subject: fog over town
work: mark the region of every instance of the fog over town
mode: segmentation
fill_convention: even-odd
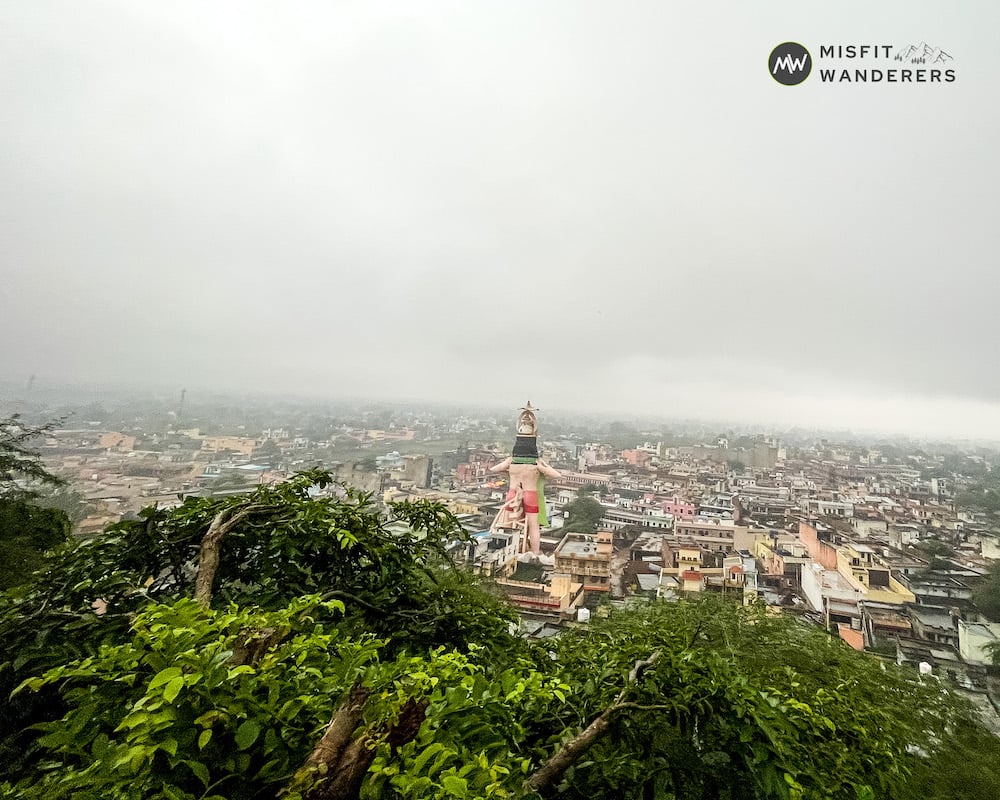
[[[995,102],[993,40],[1000,8],[980,2],[946,15],[933,3],[836,4],[630,3],[625,9],[594,2],[459,4],[74,3],[39,0],[0,8],[0,338],[0,378],[11,385],[125,387],[388,400],[445,401],[510,408],[530,397],[549,408],[905,433],[917,436],[1000,437],[1000,373],[990,366],[997,339],[995,186],[1000,185],[1000,107]],[[947,84],[777,84],[764,73],[767,52],[789,37],[812,46],[929,46],[947,52],[957,80]]]

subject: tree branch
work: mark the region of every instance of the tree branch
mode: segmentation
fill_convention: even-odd
[[[288,635],[288,631],[272,627],[268,627],[260,629],[247,629],[241,630],[233,647],[233,653],[229,662],[237,666],[244,665],[256,666],[268,651],[280,644]]]
[[[423,722],[429,702],[427,698],[409,698],[402,707],[395,723],[385,723],[355,736],[356,730],[363,720],[364,709],[371,692],[359,682],[353,686],[345,702],[338,708],[322,738],[301,768],[297,770],[289,785],[279,796],[298,791],[305,800],[357,800],[360,795],[361,785],[375,757],[378,743],[384,740],[394,751],[415,738]]]
[[[625,709],[654,710],[657,706],[642,706],[624,701],[627,694],[641,679],[646,670],[656,662],[661,655],[661,651],[655,651],[648,659],[636,661],[627,678],[626,683],[612,705],[607,708],[599,715],[579,734],[564,745],[543,765],[528,778],[524,787],[539,794],[547,792],[555,786],[569,767],[598,740],[608,733],[618,712]]]
[[[337,598],[345,599],[383,617],[407,617],[416,619],[423,615],[425,612],[419,609],[405,610],[388,610],[374,605],[354,594],[339,590],[331,590],[321,595],[321,599],[326,600]]]
[[[216,515],[201,542],[195,588],[194,599],[206,609],[211,605],[214,579],[219,565],[221,540],[227,533],[252,514],[265,507],[260,505],[226,508]]]

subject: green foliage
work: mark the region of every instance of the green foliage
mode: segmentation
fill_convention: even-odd
[[[1000,471],[994,469],[985,474],[981,474],[979,480],[964,491],[958,493],[955,498],[955,506],[960,510],[977,512],[985,514],[989,519],[1000,520]]]
[[[524,781],[600,718],[606,733],[575,758],[547,793],[569,800],[882,798],[905,800],[972,797],[995,800],[997,746],[965,706],[935,682],[857,652],[810,624],[716,597],[631,608],[537,645],[526,646],[506,629],[515,618],[508,605],[446,562],[446,545],[464,534],[443,506],[425,502],[399,503],[381,513],[364,494],[317,498],[316,488],[332,488],[328,473],[312,471],[241,497],[189,500],[175,510],[147,509],[139,520],[113,525],[105,536],[62,552],[24,589],[0,603],[0,634],[12,654],[0,671],[2,742],[0,795],[27,798],[108,798],[112,800],[283,797],[306,800],[319,783],[339,780],[306,760],[350,697],[363,696],[363,708],[351,735],[373,758],[359,792],[364,799],[529,798]],[[211,608],[191,600],[199,545],[214,520],[238,520],[224,538]],[[416,707],[419,717],[409,737],[394,738],[394,726]],[[389,522],[406,522],[404,533],[389,533]],[[90,608],[98,597],[107,605],[102,615]]]
[[[315,490],[331,486],[329,473],[309,470],[277,486],[262,487],[239,497],[189,499],[177,509],[146,508],[139,518],[110,525],[103,536],[66,552],[38,576],[33,592],[13,605],[14,616],[39,613],[39,624],[46,625],[49,609],[58,609],[57,620],[61,626],[67,611],[87,616],[95,599],[101,598],[107,606],[107,620],[136,611],[151,600],[168,600],[192,594],[200,543],[216,516],[249,512],[224,538],[214,597],[218,604],[251,602],[264,608],[277,608],[298,595],[332,591],[342,598],[355,597],[375,632],[399,639],[413,638],[435,621],[454,629],[454,621],[437,619],[442,578],[437,574],[448,565],[443,543],[466,535],[454,518],[442,506],[424,501],[393,504],[389,517],[383,517],[367,495],[349,491],[345,498],[312,496]],[[458,577],[444,586],[444,594],[460,596],[465,581]],[[409,531],[397,534],[386,529],[389,521],[404,521]],[[8,615],[0,611],[0,634]],[[487,604],[486,612],[500,612],[501,608]]]
[[[64,512],[58,509],[40,507],[29,499],[15,496],[11,498],[0,498],[0,591],[21,585],[29,579],[32,573],[44,564],[44,552],[69,540],[71,523]]]
[[[1000,740],[978,725],[963,721],[958,721],[932,758],[912,758],[913,773],[906,787],[906,796],[919,800],[996,800],[1000,795]]]
[[[399,705],[412,695],[429,697],[426,720],[416,738],[393,753],[390,747],[381,747],[361,796],[367,799],[393,798],[413,800],[428,798],[501,798],[522,796],[521,785],[533,762],[526,752],[528,731],[521,720],[551,713],[564,704],[567,685],[532,668],[529,663],[521,660],[497,675],[463,655],[437,650],[428,659],[414,658],[404,665],[408,680],[396,682],[403,693],[396,698]],[[410,685],[414,681],[425,681],[426,687],[416,690]],[[472,648],[471,657],[478,656],[478,648]]]
[[[36,505],[46,508],[62,510],[73,526],[84,520],[88,513],[87,502],[81,494],[68,486],[64,485],[48,486],[40,490],[34,501]]]
[[[239,471],[232,471],[217,478],[212,478],[209,488],[213,490],[219,490],[242,489],[249,488],[254,483],[255,477]]]
[[[41,462],[39,453],[31,447],[32,441],[56,428],[57,420],[41,426],[33,426],[23,423],[18,414],[0,421],[0,591],[20,585],[43,563],[45,551],[67,540],[71,529],[71,522],[62,511],[56,510],[58,503],[51,507],[41,508],[31,502],[43,487],[62,487],[62,480],[48,471]]]
[[[206,611],[189,599],[170,606],[152,605],[136,618],[129,642],[101,647],[95,655],[48,671],[41,677],[27,680],[17,692],[57,686],[69,709],[60,720],[36,726],[44,733],[38,743],[47,755],[35,774],[15,788],[21,798],[106,797],[110,798],[199,797],[211,787],[229,797],[253,797],[262,787],[273,786],[275,792],[298,767],[312,745],[317,729],[327,721],[339,696],[377,656],[377,640],[344,641],[332,625],[341,602],[322,602],[314,596],[299,599],[280,611]],[[263,630],[279,631],[285,639],[255,664],[233,664],[233,653],[244,640]]]
[[[341,624],[347,634],[384,637],[389,652],[432,646],[495,645],[500,656],[516,653],[517,641],[507,629],[517,617],[504,601],[480,589],[476,578],[454,570],[445,556],[445,542],[466,536],[457,522],[442,506],[424,501],[396,504],[383,516],[367,496],[349,490],[344,498],[312,496],[317,488],[331,487],[329,474],[311,470],[275,487],[263,487],[240,497],[190,499],[177,509],[145,508],[139,518],[110,526],[102,537],[75,545],[48,562],[29,587],[0,601],[0,633],[10,660],[0,664],[0,697],[26,677],[95,653],[100,644],[119,645],[127,638],[130,618],[154,602],[170,603],[192,595],[201,540],[217,515],[255,509],[223,538],[214,594],[215,607],[254,605],[266,610],[280,609],[297,597],[319,593],[348,603],[349,613]],[[56,718],[64,712],[61,699],[45,689],[36,695],[22,696],[0,708],[0,779],[29,767],[32,736],[25,728],[35,720]],[[402,533],[389,532],[387,524],[403,520],[409,529]],[[95,614],[94,601],[101,599],[105,613]]]
[[[994,641],[985,645],[985,649],[989,653],[991,661],[994,666],[1000,667],[1000,641]]]
[[[938,539],[925,539],[915,544],[914,547],[927,557],[950,557],[954,556],[954,550],[946,543]]]
[[[513,580],[529,582],[539,582],[543,579],[544,568],[540,563],[532,562],[518,562],[514,574],[511,576]]]
[[[581,496],[564,506],[564,513],[569,515],[569,519],[563,530],[569,532],[592,533],[596,531],[604,514],[604,510],[601,504],[591,496]]]
[[[39,452],[31,447],[32,442],[41,436],[53,430],[61,421],[57,420],[38,426],[27,425],[21,419],[19,414],[0,420],[0,497],[10,497],[16,494],[20,496],[33,496],[33,491],[23,489],[17,484],[18,479],[41,484],[58,485],[62,483],[61,479],[52,474],[41,464]]]
[[[994,562],[988,573],[973,589],[973,601],[979,610],[989,619],[994,622],[1000,622],[1000,562]]]
[[[206,610],[191,600],[147,607],[133,622],[131,639],[122,645],[101,647],[97,654],[25,681],[14,694],[57,686],[69,709],[61,719],[36,726],[44,733],[38,741],[46,756],[36,773],[11,789],[21,798],[192,798],[210,794],[234,798],[272,797],[291,780],[346,692],[356,683],[370,689],[373,700],[364,719],[378,753],[365,794],[370,797],[450,797],[461,787],[472,797],[505,797],[517,790],[526,760],[514,753],[526,733],[518,721],[521,714],[544,713],[566,687],[532,669],[526,661],[492,678],[476,660],[486,653],[474,645],[465,654],[444,648],[383,661],[386,643],[369,636],[350,639],[336,625],[344,604],[312,596],[298,599],[278,611]],[[420,737],[397,750],[377,734],[413,697],[428,702]],[[251,663],[239,663],[248,643],[264,632],[278,642]]]
[[[707,597],[697,603],[654,604],[641,610],[614,614],[584,634],[560,638],[555,647],[559,678],[574,687],[571,704],[579,714],[573,722],[537,720],[541,732],[557,737],[561,723],[582,726],[620,690],[624,675],[634,662],[659,649],[664,654],[633,693],[634,706],[623,716],[615,737],[603,740],[567,776],[560,795],[567,798],[724,797],[918,797],[908,787],[909,776],[920,760],[909,752],[914,746],[936,755],[943,752],[941,742],[949,742],[948,725],[967,719],[965,710],[935,683],[922,684],[916,676],[851,650],[819,629],[754,607],[746,608]]]

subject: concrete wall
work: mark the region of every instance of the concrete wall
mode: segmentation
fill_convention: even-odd
[[[799,538],[806,546],[812,559],[821,564],[827,569],[836,570],[838,565],[837,551],[834,546],[826,542],[819,540],[816,528],[806,522],[799,522]]]
[[[959,651],[962,658],[967,662],[972,664],[987,665],[992,663],[990,652],[986,649],[986,645],[1000,641],[1000,623],[971,623],[960,619],[958,623],[959,641]]]

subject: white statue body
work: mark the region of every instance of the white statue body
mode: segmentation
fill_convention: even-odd
[[[527,463],[514,463],[513,458],[509,457],[490,468],[491,473],[508,472],[508,492],[506,501],[494,521],[491,529],[522,527],[526,538],[528,549],[536,555],[540,554],[540,538],[538,481],[540,476],[558,479],[562,475],[540,457],[535,464]]]

